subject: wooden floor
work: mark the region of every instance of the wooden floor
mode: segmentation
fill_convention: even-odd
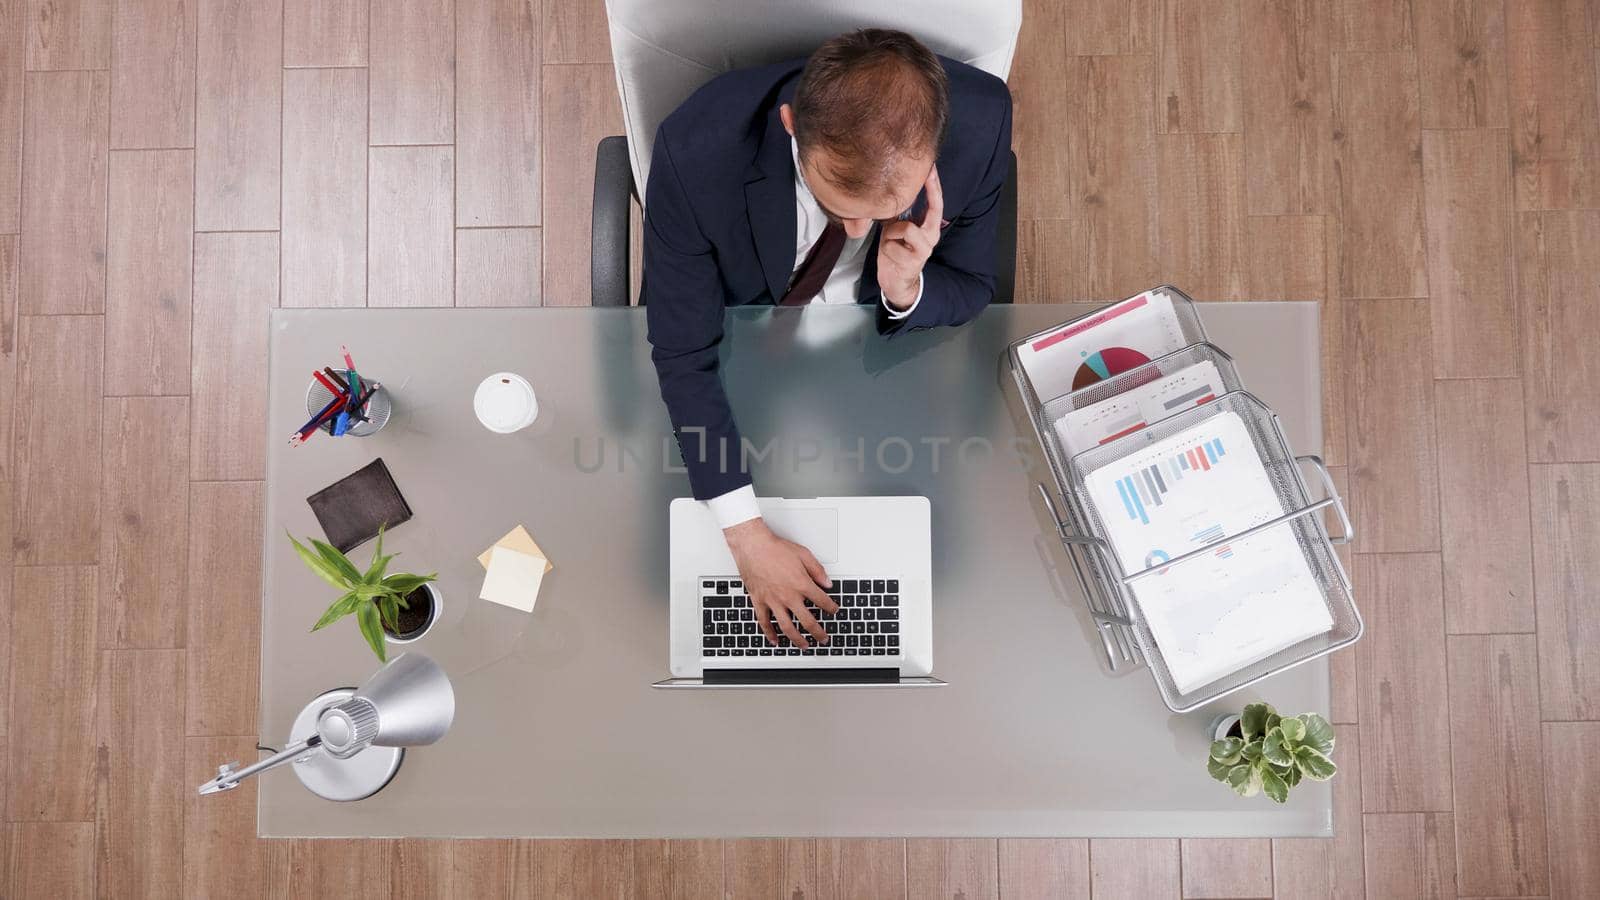
[[[0,0],[0,510],[0,634],[9,638],[0,672],[0,893],[8,897],[487,896],[1050,897],[1600,897],[1600,212],[1599,6],[1589,0],[1030,0],[1012,81],[1022,182],[1021,289],[1028,300],[1112,299],[1166,281],[1205,299],[1301,298],[1324,301],[1327,456],[1344,480],[1361,535],[1350,560],[1369,634],[1334,660],[1338,761],[1335,840],[973,840],[573,842],[256,841],[253,787],[199,802],[192,790],[223,759],[254,759],[262,451],[249,441],[264,413],[265,310],[274,306],[587,304],[590,177],[595,140],[621,128],[600,0],[116,0]]]

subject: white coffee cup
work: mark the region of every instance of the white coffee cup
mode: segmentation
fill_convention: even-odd
[[[485,378],[476,389],[474,397],[474,409],[478,419],[490,431],[503,434],[509,434],[527,427],[536,420],[539,412],[536,395],[530,383],[520,375],[509,372],[500,372]]]

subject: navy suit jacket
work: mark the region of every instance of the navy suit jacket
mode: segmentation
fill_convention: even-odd
[[[696,498],[707,500],[750,483],[736,424],[720,379],[718,354],[726,306],[775,303],[784,293],[796,262],[796,199],[790,137],[780,121],[779,106],[791,100],[805,60],[725,73],[699,89],[664,121],[657,132],[645,199],[642,301],[647,307],[648,333],[661,390]],[[858,301],[877,305],[880,334],[965,323],[991,301],[994,292],[995,238],[1000,194],[1010,168],[1011,97],[1003,81],[965,64],[941,58],[949,78],[950,126],[937,160],[948,222],[923,273],[923,296],[910,317],[891,320],[882,306],[876,274],[876,228],[867,255]]]

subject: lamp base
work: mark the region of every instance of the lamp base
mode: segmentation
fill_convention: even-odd
[[[322,750],[314,749],[296,759],[292,767],[304,786],[313,793],[328,800],[348,802],[364,799],[378,792],[393,779],[404,757],[404,748],[374,747],[364,749],[347,759],[339,759]],[[294,720],[289,739],[290,743],[306,739],[315,734],[318,717],[327,707],[347,700],[357,692],[352,687],[326,691],[306,705]]]

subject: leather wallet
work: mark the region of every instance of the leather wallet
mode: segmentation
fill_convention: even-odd
[[[380,527],[389,530],[411,518],[412,512],[383,461],[380,457],[366,466],[308,497],[307,501],[331,545],[346,553],[377,535]]]

